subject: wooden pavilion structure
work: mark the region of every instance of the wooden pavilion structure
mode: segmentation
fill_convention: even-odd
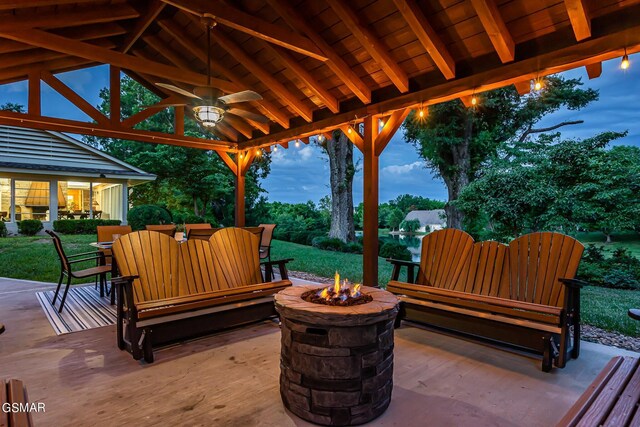
[[[186,146],[216,151],[236,176],[236,224],[244,225],[244,176],[258,150],[268,150],[277,143],[286,148],[289,142],[326,134],[341,128],[364,155],[364,280],[368,285],[377,282],[378,158],[411,109],[458,98],[469,105],[472,95],[514,83],[521,94],[529,91],[533,79],[585,65],[591,79],[601,74],[601,61],[640,51],[640,0],[235,0],[4,0],[0,2],[0,84],[24,80],[29,82],[28,114],[0,112],[0,124]],[[185,107],[174,107],[176,119],[173,134],[135,130],[135,125],[171,104],[187,100],[154,84],[169,83],[188,90],[206,84],[209,76],[212,85],[226,94],[249,89],[260,93],[264,100],[252,102],[249,108],[270,118],[268,125],[230,114],[214,128],[218,141],[184,136]],[[104,116],[54,75],[60,72],[98,65],[110,64],[111,113]],[[162,101],[128,118],[120,115],[120,72],[128,74],[161,97]],[[40,81],[45,82],[94,120],[90,123],[46,117],[41,114]],[[200,20],[211,19],[217,24],[212,31],[211,75],[207,75],[206,28]]]

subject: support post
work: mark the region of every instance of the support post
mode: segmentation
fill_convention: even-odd
[[[121,107],[121,91],[120,68],[112,65],[110,67],[110,121],[112,125],[119,125],[121,117],[120,111]]]
[[[185,110],[184,106],[176,106],[174,112],[175,110],[174,117],[174,131],[175,135],[180,136],[184,136],[184,126],[185,114]]]
[[[245,175],[237,172],[235,179],[235,227],[245,227]]]
[[[28,111],[29,115],[37,116],[41,115],[41,92],[40,71],[34,71],[29,73],[28,90]]]
[[[378,133],[378,129],[377,118],[370,116],[364,119],[363,156],[364,189],[363,194],[364,212],[363,223],[363,284],[367,286],[378,287],[378,225],[379,181],[378,175],[379,169],[379,155],[376,154],[376,140]]]

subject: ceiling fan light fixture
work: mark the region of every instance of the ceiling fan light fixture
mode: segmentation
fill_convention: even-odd
[[[213,106],[194,106],[193,109],[195,117],[200,124],[206,128],[211,128],[221,121],[225,112],[225,110],[219,107]]]

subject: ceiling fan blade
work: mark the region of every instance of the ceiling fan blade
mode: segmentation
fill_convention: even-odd
[[[155,83],[157,87],[158,86],[167,89],[182,95],[188,97],[196,99],[202,99],[202,98],[190,92],[176,86],[170,84],[162,83]]]
[[[246,110],[235,108],[230,108],[227,112],[256,122],[263,123],[268,123],[270,120],[266,117]]]
[[[168,103],[166,104],[162,103],[164,104],[144,105],[141,107],[146,108],[161,108],[163,109],[169,107],[183,106],[190,105],[187,103]]]
[[[218,100],[223,102],[226,104],[244,102],[261,100],[263,99],[261,95],[253,91],[249,90],[239,92],[219,97]]]

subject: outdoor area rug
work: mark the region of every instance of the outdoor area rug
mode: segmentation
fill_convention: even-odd
[[[95,289],[93,284],[89,286],[77,287],[72,286],[69,290],[62,314],[58,313],[58,309],[63,288],[60,292],[56,301],[56,307],[52,307],[51,302],[54,296],[55,290],[43,292],[35,292],[45,314],[56,334],[59,335],[112,325],[116,323],[116,307],[110,305],[110,298],[106,296],[100,299],[99,290]]]

